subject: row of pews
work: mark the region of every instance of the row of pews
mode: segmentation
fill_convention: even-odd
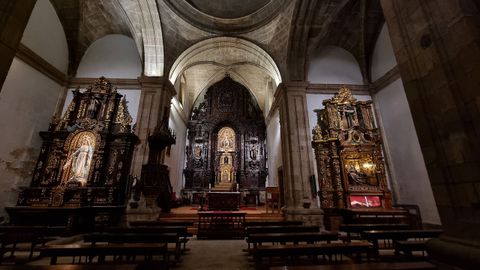
[[[193,222],[182,222],[143,221],[141,222],[132,222],[129,227],[107,227],[98,229],[94,232],[78,235],[69,239],[64,237],[66,227],[22,226],[0,226],[2,264],[6,263],[23,264],[33,259],[48,258],[51,266],[59,264],[65,269],[82,269],[80,265],[86,264],[100,269],[122,269],[117,267],[125,264],[135,265],[135,269],[167,269],[181,260],[181,256],[188,250],[186,245],[192,235],[186,228],[193,226]],[[30,245],[30,252],[27,260],[20,262],[14,254],[19,244]],[[23,265],[21,269],[36,269],[29,266]],[[108,268],[113,263],[116,267]],[[36,252],[40,253],[34,258]],[[4,269],[3,264],[0,269]]]
[[[246,224],[246,239],[247,247],[244,251],[254,260],[256,269],[290,269],[295,270],[308,269],[426,269],[437,269],[434,265],[424,261],[412,261],[414,251],[419,251],[425,256],[426,240],[439,236],[443,232],[437,229],[429,230],[413,228],[408,224],[398,223],[357,223],[341,224],[338,231],[326,231],[317,226],[304,226],[300,221],[283,221],[281,222],[258,222],[254,224]],[[383,254],[385,250],[393,250],[394,259],[385,264]],[[273,268],[280,265],[280,268]],[[322,264],[321,268],[317,264]]]

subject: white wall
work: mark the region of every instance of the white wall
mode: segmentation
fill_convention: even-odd
[[[62,91],[62,87],[56,83],[18,59],[14,58],[0,95],[0,124],[2,132],[0,132],[0,173],[1,177],[0,194],[0,212],[7,206],[15,205],[19,186],[26,186],[30,185],[33,168],[38,158],[40,148],[42,141],[38,133],[47,130],[60,95]]]
[[[397,203],[410,204],[415,204],[419,205],[423,221],[427,223],[440,224],[440,220],[430,184],[424,161],[408,104],[401,79],[398,79],[377,93],[374,98],[382,123],[385,142],[387,146],[387,155],[390,161],[390,170],[393,176],[391,179]]]
[[[372,57],[372,66],[371,70],[372,80],[373,82],[381,77],[387,72],[393,68],[397,65],[395,57],[391,43],[387,26],[384,24],[378,38]]]
[[[142,74],[142,68],[141,59],[136,48],[136,45],[133,39],[122,35],[118,35],[107,35],[95,41],[87,50],[83,56],[78,68],[76,76],[79,77],[87,77],[94,78],[102,76],[109,78],[131,78],[135,79]]]
[[[184,113],[182,108],[177,104],[179,104],[176,100],[172,102],[169,123],[169,127],[175,132],[176,136],[176,143],[171,146],[170,156],[166,155],[165,158],[165,164],[169,166],[170,172],[170,181],[173,189],[176,193],[177,198],[181,196],[181,191],[183,187],[183,170],[185,167],[185,155],[186,139],[187,129],[186,124],[181,115]]]
[[[417,204],[420,208],[423,222],[435,224],[440,224],[438,212],[421,150],[403,85],[402,80],[398,79],[377,92],[373,97],[375,106],[377,110],[377,119],[382,130],[383,137],[390,175],[390,181],[395,202],[402,204]],[[372,65],[371,69],[372,79],[376,80],[381,77],[397,65],[391,43],[387,27],[384,25],[378,38],[372,58]]]
[[[310,83],[327,84],[363,84],[363,81],[360,69],[357,61],[349,52],[339,47],[330,46],[326,46],[316,51],[310,56],[307,74],[307,79]]]
[[[269,122],[267,124],[267,165],[268,169],[267,186],[278,186],[278,169],[282,164],[281,134],[280,125],[279,112],[277,108]]]
[[[23,62],[17,58],[14,58],[0,93],[0,125],[2,132],[0,132],[0,195],[0,215],[4,213],[4,206],[12,206],[16,204],[19,186],[30,186],[33,169],[37,161],[42,141],[38,133],[47,129],[60,97],[64,91],[63,87]],[[48,0],[38,0],[33,10],[23,35],[21,42],[49,63],[61,71],[66,72],[68,67],[68,50],[64,31],[54,9]]]
[[[31,16],[28,22],[22,38],[20,42],[33,51],[38,55],[62,72],[67,73],[68,65],[68,47],[64,30],[55,10],[49,0],[37,0]]]

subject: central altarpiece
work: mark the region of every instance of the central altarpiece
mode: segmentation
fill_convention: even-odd
[[[53,120],[48,131],[40,132],[43,143],[30,186],[22,189],[19,195],[16,207],[7,208],[12,221],[17,224],[34,222],[61,225],[71,225],[76,222],[92,222],[100,214],[104,214],[106,219],[119,216],[125,208],[129,184],[129,170],[134,147],[139,139],[133,133],[130,126],[132,119],[128,112],[126,99],[103,77],[83,91],[78,88],[73,92],[73,99],[63,117],[58,120]],[[77,224],[78,227],[86,224]]]
[[[213,85],[207,90],[203,100],[197,107],[193,109],[191,119],[188,123],[187,163],[185,171],[185,190],[189,191],[196,190],[206,190],[210,187],[219,186],[230,187],[234,190],[239,189],[253,192],[264,189],[267,174],[266,165],[266,128],[263,114],[255,99],[245,87],[228,76]]]

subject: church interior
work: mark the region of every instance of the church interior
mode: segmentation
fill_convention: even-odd
[[[211,0],[1,0],[0,5],[0,269],[462,269],[480,269],[480,92],[480,2],[472,0]]]

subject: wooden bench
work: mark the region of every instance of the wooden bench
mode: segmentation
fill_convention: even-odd
[[[10,257],[13,258],[18,244],[23,243],[30,244],[30,250],[29,259],[32,259],[35,248],[38,245],[43,245],[49,241],[56,239],[56,235],[61,235],[65,232],[66,228],[64,227],[31,226],[20,226],[9,225],[5,226],[0,226],[0,261],[2,261],[5,253],[10,252]]]
[[[253,234],[276,233],[305,233],[320,232],[320,228],[317,226],[298,226],[294,225],[296,226],[250,226],[246,228],[246,238],[248,246],[246,251],[250,251],[250,243],[248,240],[249,235]]]
[[[263,258],[280,257],[287,259],[288,257],[309,256],[314,258],[315,264],[317,261],[317,255],[323,255],[328,256],[330,262],[337,255],[356,254],[357,261],[361,259],[361,254],[367,254],[368,259],[372,245],[367,242],[354,242],[352,243],[325,243],[311,244],[289,245],[258,246],[253,252],[255,263],[257,269],[262,268]]]
[[[287,233],[308,232],[319,232],[320,228],[317,226],[250,226],[246,228],[247,237],[251,234],[272,233]]]
[[[162,243],[173,244],[173,248],[168,248],[168,253],[174,255],[175,262],[179,262],[182,251],[181,248],[181,243],[178,234],[174,233],[147,233],[143,234],[131,233],[93,233],[91,234],[84,235],[84,242],[95,244],[104,242],[105,243],[114,243],[118,244],[123,243]]]
[[[395,254],[399,255],[402,251],[404,255],[411,256],[413,251],[421,251],[423,256],[425,254],[426,248],[426,244],[428,240],[424,239],[425,240],[398,240],[394,241],[393,245],[395,250]]]
[[[401,230],[410,229],[410,225],[406,224],[342,224],[339,226],[339,230],[347,233],[345,241],[351,241],[352,239],[352,234],[355,233],[355,234],[359,234],[364,231],[377,230]]]
[[[245,223],[245,227],[256,226],[299,226],[303,225],[303,222],[301,221],[246,221]]]
[[[320,242],[324,241],[328,243],[332,241],[338,240],[338,233],[330,232],[301,232],[299,233],[274,233],[256,234],[252,234],[246,239],[247,243],[252,244],[254,248],[263,244],[264,243],[280,243],[278,244],[290,243],[297,244],[301,242],[310,243]]]
[[[373,244],[375,252],[378,256],[380,247],[378,241],[381,240],[385,240],[385,248],[390,249],[394,248],[394,241],[413,239],[422,240],[426,239],[439,237],[443,230],[386,230],[371,230],[369,231],[365,231],[361,233],[361,238],[367,240]]]
[[[47,245],[41,248],[41,257],[50,257],[50,264],[55,266],[58,257],[87,257],[89,263],[93,263],[93,258],[98,257],[98,263],[105,263],[105,256],[112,256],[116,257],[127,256],[125,257],[145,256],[145,260],[153,260],[153,256],[158,255],[162,257],[164,262],[168,263],[167,243],[126,243],[128,244],[104,244],[100,245],[84,244],[50,245]],[[121,263],[133,263],[134,259],[133,260],[123,261]]]
[[[183,245],[183,250],[186,251],[186,244],[189,240],[188,237],[194,236],[190,233],[188,233],[188,228],[185,226],[159,226],[155,227],[113,227],[105,228],[102,232],[115,233],[121,233],[144,234],[153,234],[170,233],[174,233],[178,234],[180,238],[179,240]]]
[[[161,220],[140,220],[136,221],[132,221],[128,224],[132,227],[136,227],[140,226],[143,227],[164,226],[175,226],[192,227],[194,226],[194,222],[190,221],[181,221]]]
[[[369,263],[353,264],[343,264],[321,265],[295,266],[291,266],[271,267],[270,270],[433,270],[438,267],[428,262],[395,262],[387,263],[383,262],[377,263],[373,263]]]

